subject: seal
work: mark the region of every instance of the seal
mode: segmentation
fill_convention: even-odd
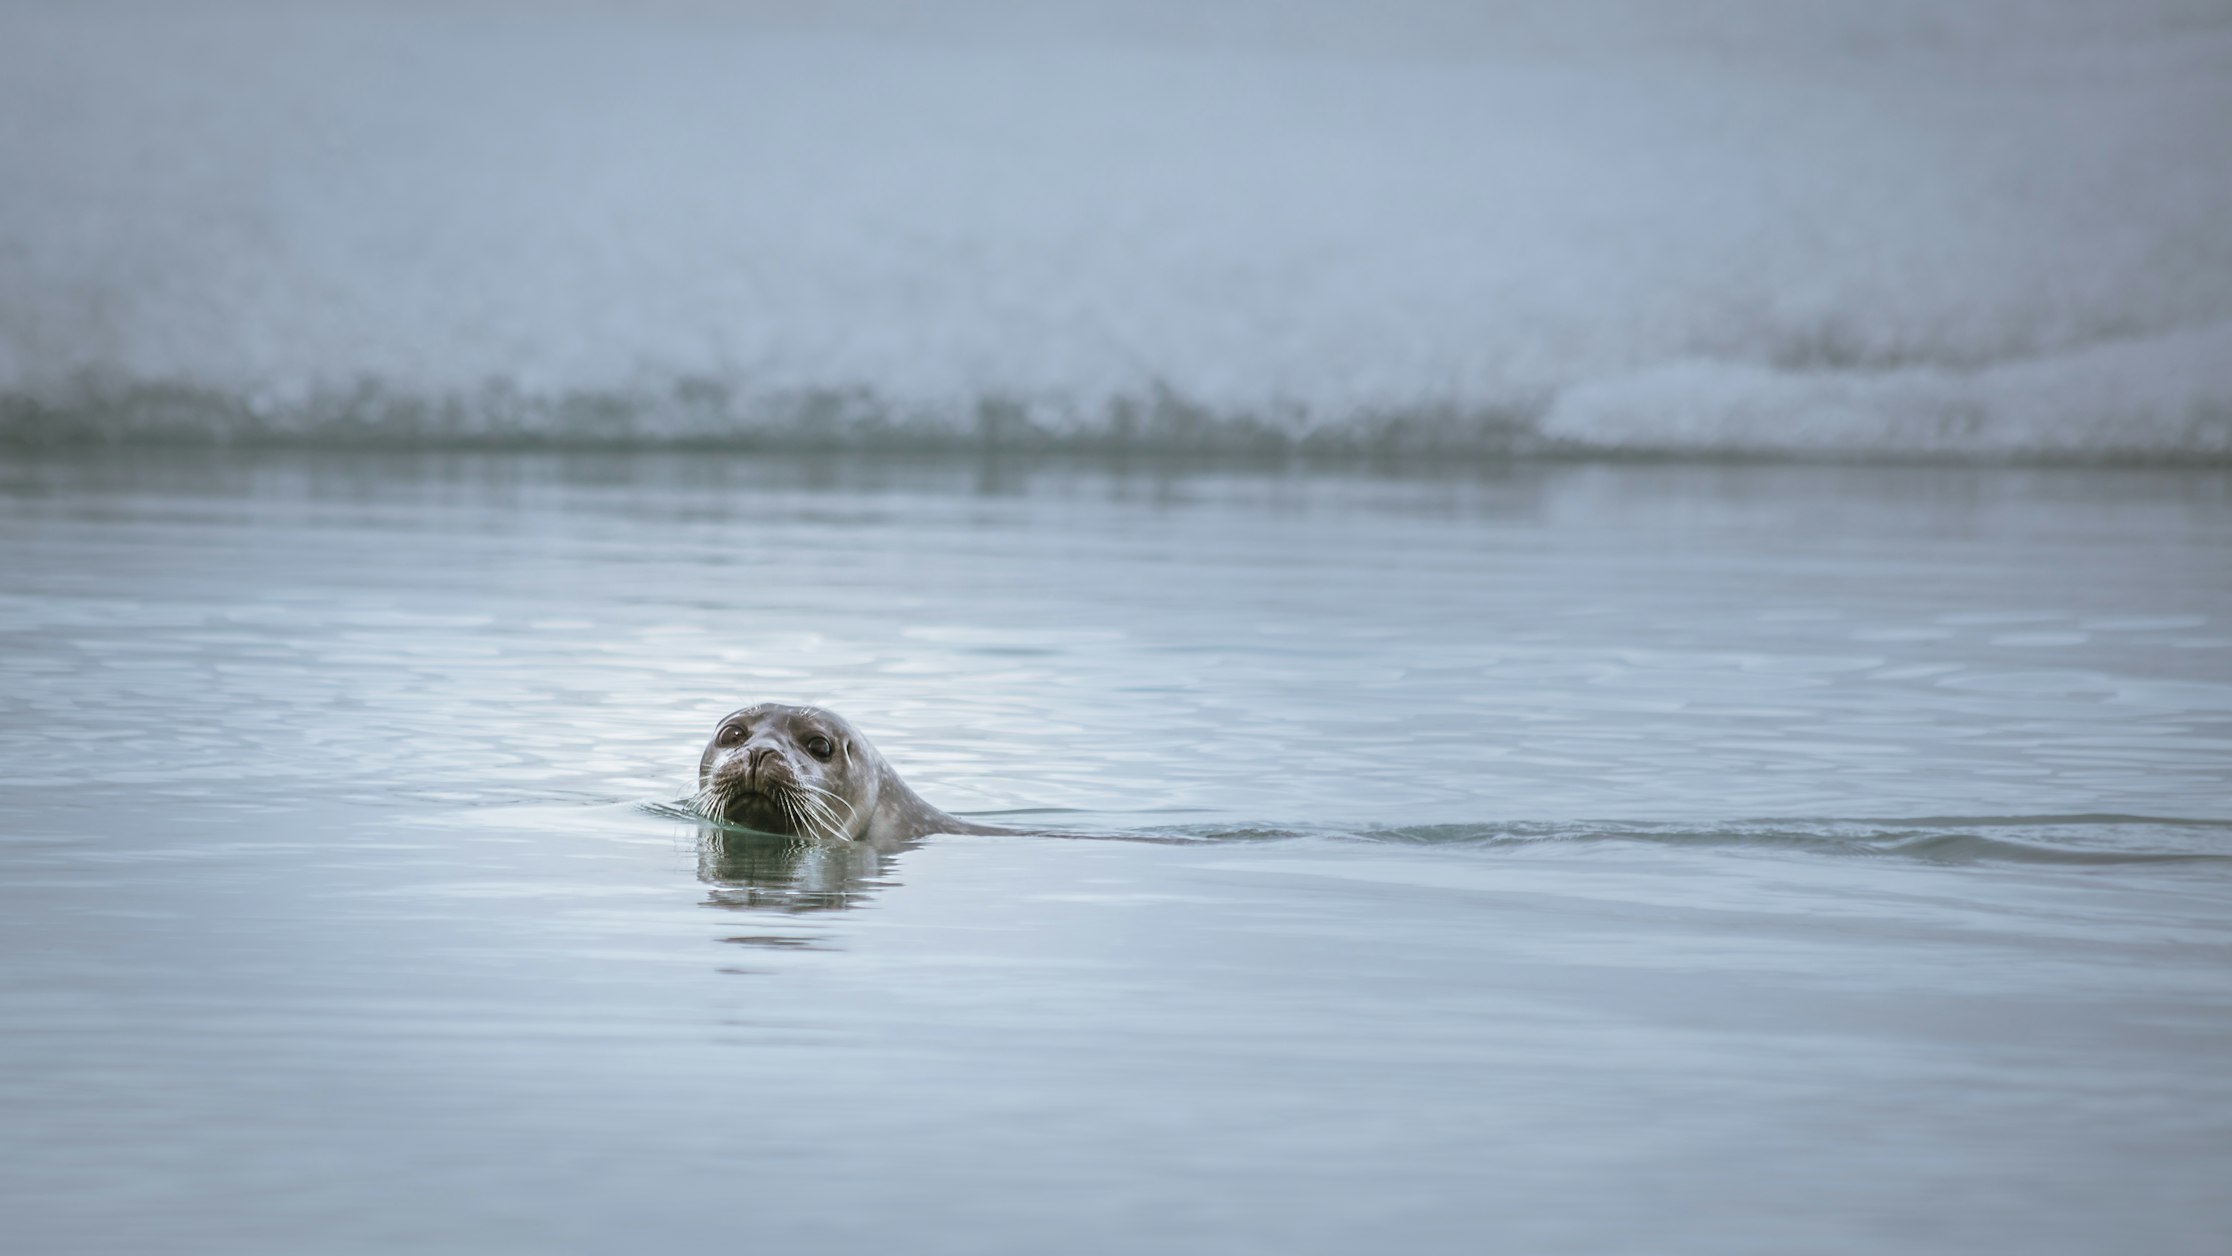
[[[767,833],[826,840],[887,844],[913,840],[931,834],[1013,834],[1015,830],[967,823],[938,810],[917,795],[860,732],[844,718],[818,708],[766,703],[743,708],[722,718],[701,757],[692,808],[708,817]]]

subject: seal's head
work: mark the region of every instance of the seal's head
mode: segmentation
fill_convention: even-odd
[[[886,768],[873,748],[845,719],[817,708],[762,703],[733,712],[721,721],[701,757],[695,805],[703,814],[764,832],[836,840],[865,837],[876,815]]]

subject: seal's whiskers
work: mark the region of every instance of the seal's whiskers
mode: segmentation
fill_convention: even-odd
[[[806,788],[824,811],[830,813],[830,823],[843,832],[853,831],[853,821],[859,818],[859,812],[853,811],[853,804],[842,796],[807,781],[798,781],[802,788]],[[837,812],[830,810],[830,803],[835,803],[844,809],[844,819],[837,819]]]
[[[843,827],[838,821],[834,812],[819,796],[825,792],[799,781],[786,793],[800,827],[810,835],[834,840],[844,837]]]
[[[941,833],[992,834],[1013,831],[959,820],[942,812],[914,793],[856,728],[830,711],[762,702],[736,711],[721,719],[699,759],[700,790],[693,798],[693,809],[729,823],[759,826],[811,840],[886,844]]]

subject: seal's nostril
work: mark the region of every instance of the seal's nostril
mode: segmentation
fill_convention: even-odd
[[[756,790],[762,786],[762,775],[767,761],[775,757],[778,752],[774,746],[759,746],[748,749],[745,754],[747,784]]]

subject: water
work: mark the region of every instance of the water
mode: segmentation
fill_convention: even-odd
[[[2213,0],[1717,0],[1708,6],[1593,0],[1556,5],[1410,0],[792,5],[729,0],[273,3],[13,0],[0,21],[0,442],[96,443],[121,438],[306,441],[1190,448],[2013,456],[2074,461],[2232,459],[2232,10]]]
[[[2232,494],[2209,472],[1536,465],[1446,477],[1017,462],[165,454],[9,460],[0,478],[0,1203],[19,1251],[1086,1251],[2217,1251],[2232,1157]],[[761,697],[820,702],[851,716],[933,803],[1086,836],[934,839],[893,855],[711,841],[671,810],[718,715]]]

